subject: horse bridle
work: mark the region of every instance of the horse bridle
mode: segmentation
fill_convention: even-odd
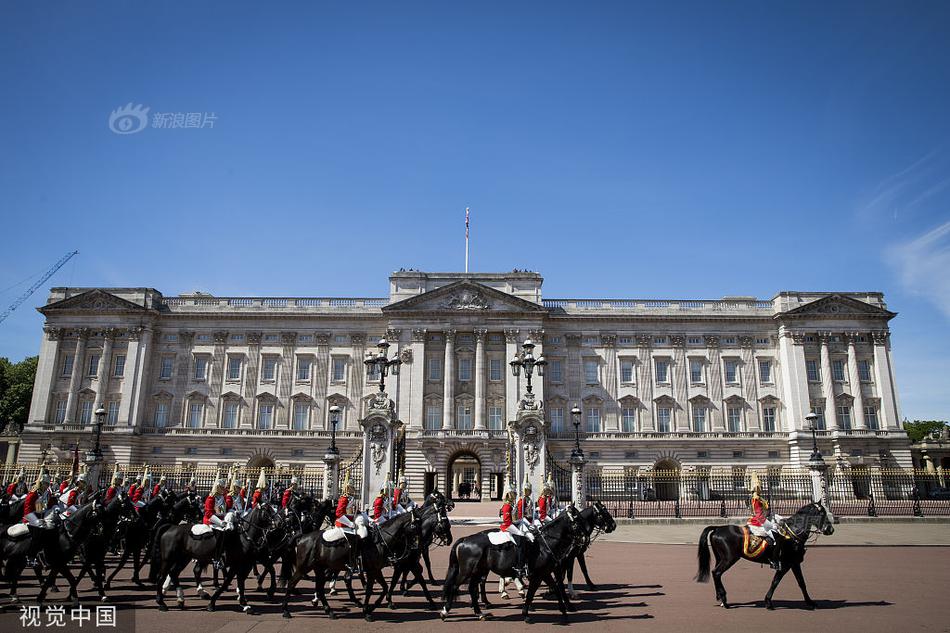
[[[376,535],[386,551],[387,559],[394,565],[409,556],[412,550],[418,548],[418,534],[416,533],[406,539],[402,553],[397,557],[387,542],[381,526],[375,524]],[[415,508],[412,508],[409,513],[410,514],[409,525],[414,526],[417,520]]]
[[[442,534],[440,529],[443,524],[450,524],[447,514],[447,510],[444,502],[440,503],[438,501],[434,504],[437,512],[437,523],[436,527],[433,531],[433,541],[438,546],[446,546],[449,544],[448,535]]]

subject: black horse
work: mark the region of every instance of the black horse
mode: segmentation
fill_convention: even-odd
[[[135,512],[134,507],[127,495],[120,493],[104,506],[100,516],[100,523],[90,534],[87,540],[80,548],[79,556],[82,561],[82,567],[77,577],[78,584],[88,572],[93,581],[99,593],[100,600],[105,601],[105,577],[106,573],[105,558],[116,536],[120,524],[129,522],[134,519]]]
[[[138,509],[137,515],[132,522],[124,522],[121,526],[124,531],[122,535],[124,543],[123,553],[115,568],[105,582],[105,589],[109,588],[112,581],[129,559],[133,558],[133,569],[132,580],[136,585],[145,586],[140,577],[140,572],[148,560],[147,551],[152,535],[152,530],[165,514],[173,498],[168,491],[164,491],[158,495],[152,498],[143,506]]]
[[[467,582],[473,610],[480,620],[489,616],[482,612],[479,605],[479,588],[491,571],[502,577],[516,577],[519,558],[528,563],[528,585],[523,608],[524,622],[531,623],[529,612],[535,594],[543,579],[558,598],[558,605],[563,618],[567,619],[567,599],[557,578],[571,551],[587,538],[579,519],[579,512],[571,504],[557,518],[536,530],[533,542],[526,537],[518,537],[515,545],[492,546],[487,532],[473,534],[456,542],[451,551],[443,592],[444,606],[440,613],[443,620],[447,617],[460,587]],[[520,557],[518,551],[519,547],[524,549]]]
[[[430,595],[423,571],[421,560],[423,554],[433,542],[443,545],[451,545],[453,541],[448,513],[452,506],[439,491],[433,491],[426,499],[419,512],[420,521],[418,547],[402,560],[394,564],[394,573],[387,594],[389,608],[395,608],[392,596],[397,583],[400,579],[405,583],[407,577],[412,572],[413,578],[404,591],[404,595],[418,581],[431,608],[436,608],[437,604]]]
[[[61,520],[55,528],[28,527],[35,551],[42,553],[49,570],[37,597],[37,604],[42,605],[48,591],[58,575],[62,575],[70,585],[69,593],[73,606],[79,605],[76,578],[69,569],[69,565],[78,550],[86,541],[92,532],[100,526],[101,504],[96,500],[82,506],[69,516]]]
[[[359,539],[350,535],[333,543],[326,543],[323,539],[323,531],[315,531],[298,538],[294,573],[287,585],[283,603],[283,617],[290,618],[291,614],[288,606],[289,598],[299,580],[308,572],[314,572],[317,597],[331,620],[336,617],[327,600],[325,584],[334,574],[345,570],[350,560],[350,547],[358,547],[366,580],[362,610],[366,621],[373,621],[372,612],[387,594],[387,586],[381,570],[390,565],[395,565],[409,557],[418,546],[419,526],[419,510],[413,509],[388,521],[381,526],[370,526],[368,537]],[[380,584],[381,592],[375,604],[369,605],[375,584]],[[316,605],[316,599],[310,603]]]
[[[801,566],[805,553],[807,539],[813,531],[829,536],[834,532],[833,521],[821,501],[805,505],[784,523],[789,537],[778,546],[780,567],[775,573],[770,587],[765,597],[767,609],[773,609],[772,597],[777,587],[789,569],[793,571],[804,598],[807,609],[814,609],[816,605],[808,594]],[[710,575],[710,563],[709,544],[716,556],[716,567],[711,571],[716,590],[716,597],[722,607],[729,608],[726,593],[721,576],[740,559],[760,562],[771,558],[774,545],[767,542],[764,549],[752,557],[745,554],[743,545],[745,536],[743,527],[734,525],[707,526],[700,536],[698,554],[699,565],[696,582],[707,582]]]
[[[579,565],[589,589],[593,590],[597,588],[590,578],[584,556],[592,543],[600,533],[612,533],[616,528],[616,524],[612,516],[604,505],[600,501],[596,501],[579,513],[586,537],[569,555],[566,561],[560,577],[563,584],[566,571],[566,594],[573,599],[577,597],[573,587],[574,564],[575,560]]]
[[[257,562],[262,564],[264,569],[257,577],[258,590],[262,590],[264,578],[269,575],[272,580],[266,594],[271,598],[278,587],[274,562],[281,560],[280,581],[279,587],[284,587],[293,572],[296,552],[296,540],[302,535],[322,528],[324,523],[333,519],[335,507],[332,500],[318,500],[310,495],[295,495],[288,508],[279,512],[273,527],[266,533],[265,546],[260,553]]]

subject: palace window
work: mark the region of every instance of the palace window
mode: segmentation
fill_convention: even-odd
[[[815,420],[816,430],[826,430],[826,423],[824,413],[824,406],[813,406],[812,411],[819,417]]]
[[[64,423],[66,414],[67,404],[66,400],[59,400],[56,405],[55,416],[54,418],[56,423],[60,424]]]
[[[298,357],[297,366],[297,381],[310,381],[312,360],[310,358]]]
[[[866,427],[871,430],[879,430],[878,416],[876,407],[872,406],[864,406],[864,418]]]
[[[846,404],[844,405],[838,405],[836,409],[838,425],[840,429],[847,430],[851,429],[851,406]]]
[[[832,360],[832,379],[837,382],[841,382],[845,381],[845,361],[841,360]]]
[[[599,433],[601,430],[601,411],[598,407],[587,408],[587,432],[592,433]]]
[[[264,342],[270,343],[277,342],[279,338],[280,337],[276,334],[265,334],[263,338]]]
[[[727,427],[729,432],[736,433],[743,431],[742,418],[742,409],[738,406],[731,406],[727,408]]]
[[[113,426],[117,425],[118,421],[119,413],[119,407],[120,403],[117,401],[110,401],[108,405],[107,424]]]
[[[114,360],[113,369],[113,377],[124,377],[124,369],[126,361],[126,355],[116,355]]]
[[[493,382],[497,382],[502,380],[503,372],[502,363],[502,359],[498,358],[491,358],[489,361],[489,380]]]
[[[724,361],[725,372],[724,370],[725,378],[725,382],[728,384],[739,384],[738,369],[739,364],[737,360],[728,359]]]
[[[560,407],[557,407],[549,409],[549,415],[552,431],[556,433],[564,431],[564,409]]]
[[[698,384],[703,383],[703,362],[700,360],[690,360],[690,380],[692,384]]]
[[[666,345],[668,341],[666,336],[657,336],[655,337],[654,337],[653,341],[655,345]]]
[[[763,431],[768,432],[772,432],[776,431],[776,408],[773,406],[767,406],[762,408],[762,421]]]
[[[195,337],[197,342],[206,342],[210,341],[210,337],[211,338],[209,334],[199,334]]]
[[[503,428],[502,417],[503,415],[501,406],[488,406],[488,428],[492,430],[502,430]]]
[[[67,377],[71,375],[73,367],[74,361],[74,355],[70,354],[64,354],[61,375]]]
[[[79,420],[80,424],[85,425],[90,424],[92,420],[93,404],[94,404],[92,400],[82,400],[80,408],[80,416]]]
[[[160,374],[159,377],[161,379],[169,379],[172,377],[173,371],[174,358],[170,356],[164,356],[161,360]]]
[[[460,358],[458,362],[458,380],[462,382],[468,382],[472,380],[472,358]]]
[[[100,355],[96,354],[92,354],[89,356],[87,376],[92,377],[97,376],[100,359]]]
[[[428,380],[433,381],[438,381],[442,379],[442,359],[438,357],[430,357],[428,360]]]
[[[274,405],[269,403],[261,403],[258,407],[258,429],[270,429],[273,427]]]
[[[723,344],[726,345],[736,345],[736,338],[734,337],[727,337],[723,339]]]
[[[669,361],[660,359],[655,359],[655,367],[656,383],[661,384],[670,383],[669,370]]]
[[[203,356],[196,356],[194,362],[194,380],[205,380],[207,371],[208,359]]]
[[[237,428],[239,411],[239,404],[236,402],[226,402],[224,409],[222,423],[223,428],[232,429]]]
[[[859,380],[862,382],[872,382],[871,361],[869,360],[858,360],[858,366]]]
[[[337,357],[332,359],[332,367],[331,380],[334,382],[340,383],[345,381],[346,359]]]
[[[154,421],[154,426],[157,428],[164,428],[168,425],[169,404],[166,402],[160,402],[156,405]]]
[[[204,408],[202,403],[198,402],[193,402],[189,404],[188,426],[191,428],[199,428],[201,424]]]
[[[702,345],[703,343],[703,339],[702,337],[698,337],[692,336],[693,337],[688,337],[687,342],[690,345]]]
[[[298,343],[304,344],[305,343],[312,343],[314,339],[313,335],[309,334],[298,335]]]
[[[340,344],[345,343],[346,341],[346,336],[344,335],[339,335],[339,334],[334,336],[334,342]]]
[[[772,364],[770,360],[760,360],[758,364],[759,368],[759,378],[761,384],[772,384]]]
[[[671,408],[667,407],[659,407],[657,410],[657,431],[663,433],[669,433],[671,429]]]
[[[305,402],[296,402],[294,405],[293,420],[293,430],[304,430],[308,428],[309,417],[310,413],[310,405]]]
[[[234,334],[230,336],[230,338],[231,342],[236,343],[243,343],[245,338],[243,334]]]
[[[636,432],[637,416],[637,410],[632,407],[624,407],[621,412],[621,431],[627,433],[632,433]]]
[[[275,381],[277,372],[277,357],[265,357],[262,364],[261,377],[261,381]]]
[[[164,341],[167,342],[177,342],[178,340],[178,335],[176,334],[166,334],[164,337]]]
[[[820,366],[817,360],[809,359],[806,362],[806,366],[807,380],[810,382],[820,382],[821,378]]]
[[[584,360],[584,367],[585,383],[591,385],[599,383],[598,374],[598,361],[594,360]]]
[[[558,359],[550,360],[550,365],[547,369],[547,375],[551,382],[558,383],[562,382],[562,361]]]
[[[472,410],[472,405],[468,403],[462,403],[457,405],[456,427],[460,430],[469,430],[473,429]]]
[[[232,356],[228,358],[227,373],[227,380],[232,381],[236,381],[240,380],[242,362],[241,358]]]
[[[707,408],[703,406],[693,406],[692,411],[692,430],[697,433],[701,433],[706,431]]]
[[[625,384],[632,384],[634,381],[634,364],[632,360],[626,359],[620,360],[620,374],[621,382]]]
[[[442,420],[442,408],[438,405],[430,405],[426,406],[425,425],[425,430],[437,430],[441,428]]]

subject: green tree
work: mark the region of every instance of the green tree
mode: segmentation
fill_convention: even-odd
[[[21,427],[26,424],[29,412],[38,360],[37,356],[29,357],[18,363],[12,363],[6,358],[0,358],[0,432],[11,424]]]
[[[912,442],[918,442],[926,438],[934,431],[940,431],[947,426],[947,421],[931,420],[916,420],[913,422],[905,422],[903,426]]]

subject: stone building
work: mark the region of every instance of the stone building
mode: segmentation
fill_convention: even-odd
[[[406,472],[415,488],[479,482],[484,495],[497,496],[505,468],[508,421],[514,419],[526,384],[507,365],[530,337],[548,362],[544,378],[534,378],[534,390],[544,407],[548,452],[555,463],[565,461],[575,440],[571,408],[580,407],[579,426],[591,468],[655,469],[801,465],[811,450],[811,433],[803,428],[806,413],[819,412],[818,442],[826,456],[873,465],[912,466],[909,443],[903,430],[889,343],[889,321],[894,317],[880,292],[781,292],[768,301],[736,296],[716,300],[542,299],[540,274],[524,271],[497,274],[402,271],[391,274],[388,298],[287,298],[219,297],[198,293],[167,298],[152,288],[54,288],[40,311],[46,319],[29,422],[22,434],[21,461],[38,460],[44,448],[88,442],[96,408],[106,409],[105,453],[121,463],[229,464],[238,461],[253,466],[320,464],[330,437],[328,407],[337,403],[343,411],[337,438],[344,460],[356,454],[362,435],[358,425],[379,382],[361,362],[382,336],[404,362],[398,375],[387,378],[387,390],[406,429]]]

